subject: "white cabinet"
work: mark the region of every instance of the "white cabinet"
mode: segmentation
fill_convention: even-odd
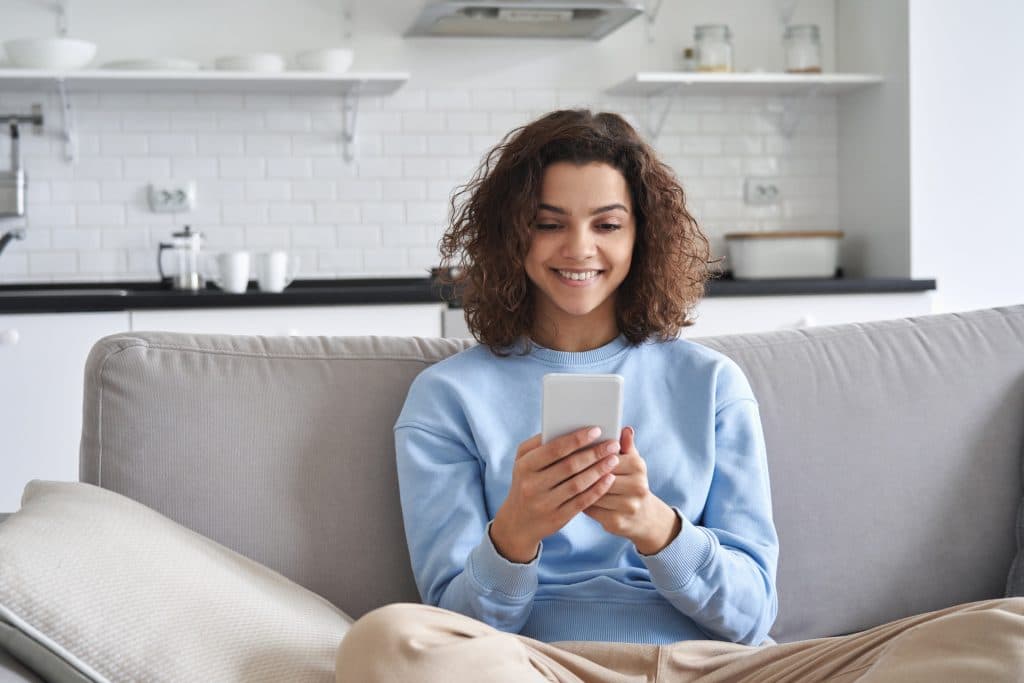
[[[132,311],[131,316],[131,329],[136,330],[279,336],[291,335],[328,336],[352,336],[361,335],[441,337],[441,314],[444,309],[444,303],[411,304],[229,308]]]
[[[681,336],[689,338],[800,328],[926,315],[934,312],[933,291],[906,293],[807,295],[724,297],[705,298],[698,304],[695,324],[684,329]]]
[[[683,330],[680,336],[690,338],[778,330],[896,318],[930,314],[934,312],[933,292],[867,294],[718,297],[706,297],[698,304],[696,324]],[[470,337],[461,309],[447,309],[444,313],[444,336],[457,338]]]
[[[130,326],[128,312],[91,313],[0,315],[0,512],[11,512],[20,508],[20,497],[26,483],[32,479],[77,481],[85,361],[93,343],[103,336],[127,330]]]

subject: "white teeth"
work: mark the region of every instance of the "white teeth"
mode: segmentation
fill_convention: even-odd
[[[564,278],[575,280],[588,280],[596,276],[600,272],[595,270],[587,271],[578,273],[570,271],[557,270],[557,272]]]

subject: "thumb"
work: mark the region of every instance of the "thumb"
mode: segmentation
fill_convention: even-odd
[[[620,441],[620,448],[621,452],[626,453],[635,449],[635,432],[634,428],[630,426],[631,427],[625,427],[622,431]]]

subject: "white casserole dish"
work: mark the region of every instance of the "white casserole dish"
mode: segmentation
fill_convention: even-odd
[[[831,278],[835,276],[838,265],[839,242],[844,234],[840,231],[765,231],[732,233],[725,234],[727,246],[728,262],[735,279],[797,278]]]

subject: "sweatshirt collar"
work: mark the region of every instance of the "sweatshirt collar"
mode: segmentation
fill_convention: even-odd
[[[532,345],[531,356],[545,362],[561,365],[574,366],[582,366],[602,362],[614,356],[630,346],[629,342],[625,335],[620,334],[615,339],[600,347],[586,351],[578,352],[569,352],[550,349],[542,346],[532,339],[530,341]]]

